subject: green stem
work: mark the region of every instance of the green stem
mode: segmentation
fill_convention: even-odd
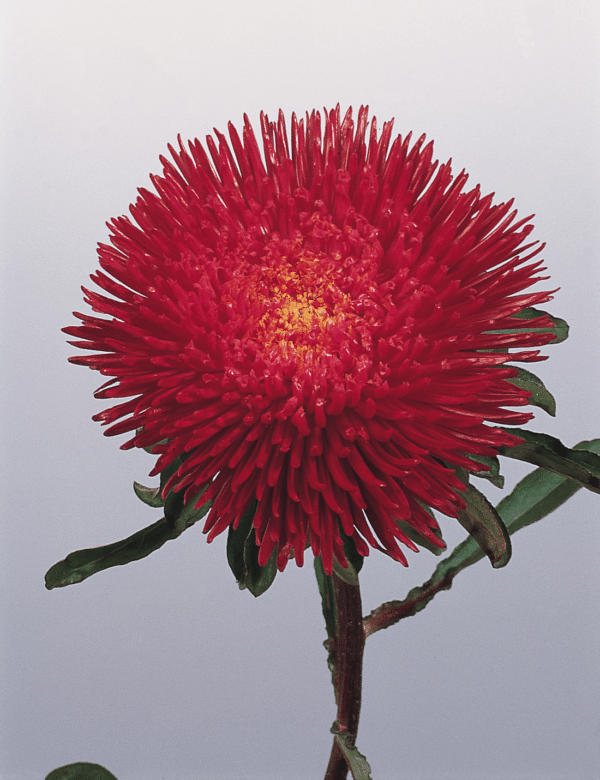
[[[335,606],[336,630],[333,645],[333,657],[336,700],[338,708],[334,730],[341,734],[347,734],[353,744],[357,734],[361,704],[362,680],[362,667],[365,637],[362,615],[362,607],[359,585],[348,585],[334,574],[331,578],[333,586]],[[335,736],[330,757],[324,780],[343,780],[347,777],[348,767],[337,738]]]

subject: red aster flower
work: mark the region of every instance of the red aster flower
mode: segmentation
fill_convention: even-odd
[[[334,557],[346,566],[340,529],[353,539],[360,555],[367,556],[370,544],[407,565],[397,541],[417,550],[397,521],[406,521],[424,538],[441,547],[436,523],[424,506],[454,517],[464,505],[454,467],[482,471],[469,457],[496,455],[497,448],[521,442],[492,424],[522,424],[532,415],[503,408],[526,405],[530,394],[507,381],[518,372],[506,362],[541,360],[533,348],[553,339],[538,330],[548,319],[520,320],[517,334],[512,316],[551,297],[546,292],[519,293],[540,279],[537,242],[523,245],[532,230],[529,218],[516,222],[511,202],[492,206],[492,194],[482,198],[478,187],[465,192],[466,173],[453,177],[450,166],[432,162],[432,144],[392,136],[392,121],[378,134],[375,118],[368,129],[367,108],[340,118],[339,106],[322,121],[318,111],[292,122],[290,139],[281,112],[276,125],[261,114],[263,158],[247,116],[242,135],[229,123],[229,141],[218,131],[202,146],[198,140],[171,150],[175,165],[162,157],[163,176],[151,176],[157,195],[142,188],[130,214],[110,222],[112,246],[99,245],[100,270],[91,279],[111,297],[84,290],[87,303],[106,318],[77,313],[83,324],[65,329],[78,346],[99,354],[71,359],[112,378],[96,393],[100,399],[128,399],[97,415],[110,435],[135,432],[123,448],[152,446],[160,456],[151,474],[159,474],[179,456],[187,456],[162,491],[183,491],[186,503],[204,489],[200,503],[215,499],[204,529],[210,541],[256,506],[253,524],[263,566],[276,548],[280,571],[292,554],[301,566],[308,542],[330,574]]]

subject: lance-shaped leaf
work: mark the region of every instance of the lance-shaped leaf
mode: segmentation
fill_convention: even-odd
[[[359,752],[354,743],[354,737],[346,732],[340,732],[336,721],[331,729],[349,767],[353,780],[372,780],[371,773],[371,768],[365,756]]]
[[[523,439],[523,443],[512,447],[503,447],[499,452],[504,456],[524,461],[575,480],[588,489],[600,494],[600,456],[592,452],[567,448],[557,439],[547,434],[536,433],[522,429],[506,429],[506,431]]]
[[[498,504],[497,511],[510,534],[548,515],[581,488],[580,484],[568,478],[538,468],[519,482],[511,493]],[[403,618],[415,615],[426,607],[436,594],[451,587],[454,577],[460,572],[483,558],[484,554],[473,538],[469,537],[458,545],[451,554],[439,563],[430,579],[422,585],[412,589],[404,600],[384,603],[363,620],[366,636],[396,623]],[[578,443],[573,449],[580,452],[600,453],[600,439]]]
[[[460,510],[458,514],[458,520],[483,551],[489,558],[494,568],[501,568],[507,564],[511,556],[511,545],[509,533],[497,512],[484,495],[469,483],[462,497],[466,505],[465,510]]]
[[[62,587],[80,582],[94,574],[105,569],[120,565],[124,565],[147,556],[178,535],[167,526],[166,519],[162,519],[121,541],[104,546],[81,550],[69,554],[64,560],[60,561],[50,568],[45,577],[46,589]]]
[[[258,562],[259,547],[256,543],[253,522],[257,507],[257,503],[255,500],[241,519],[236,530],[230,525],[227,541],[227,560],[241,590],[246,588],[256,597],[262,595],[272,584],[277,573],[277,548],[275,548],[265,566],[260,566]]]
[[[541,408],[553,417],[556,415],[556,403],[554,398],[539,378],[530,372],[517,367],[518,375],[507,380],[513,384],[531,393],[529,403]]]
[[[98,764],[85,762],[78,762],[73,764],[67,765],[54,770],[48,774],[45,780],[118,780],[113,774]]]
[[[123,565],[142,559],[161,547],[168,541],[176,538],[187,528],[194,524],[207,512],[211,502],[194,510],[195,502],[201,494],[197,495],[180,513],[174,520],[172,528],[167,522],[165,517],[125,539],[108,545],[81,550],[71,553],[67,557],[50,568],[45,577],[46,589],[51,589],[81,582],[94,574],[111,567]]]

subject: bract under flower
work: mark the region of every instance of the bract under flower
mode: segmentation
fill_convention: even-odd
[[[527,405],[529,394],[507,380],[517,374],[506,362],[542,360],[534,348],[553,339],[539,330],[548,319],[521,320],[516,334],[512,315],[551,298],[547,292],[519,293],[540,279],[541,261],[531,259],[543,248],[525,241],[533,228],[528,219],[516,221],[511,202],[495,205],[476,188],[464,192],[467,175],[432,161],[432,144],[392,136],[392,122],[385,123],[380,135],[362,107],[354,124],[351,109],[341,121],[339,107],[324,116],[315,111],[299,122],[293,114],[289,139],[281,111],[276,125],[261,114],[263,158],[247,116],[241,138],[229,123],[229,141],[218,131],[202,145],[198,140],[170,150],[175,164],[162,157],[163,176],[151,176],[157,194],[144,189],[130,209],[134,222],[124,216],[110,222],[111,245],[99,245],[100,270],[91,278],[108,296],[85,290],[87,304],[104,317],[77,313],[83,324],[64,329],[94,355],[71,358],[112,378],[96,394],[100,399],[128,399],[96,415],[112,435],[135,431],[123,448],[157,445],[156,475],[183,453],[188,455],[163,490],[185,490],[186,502],[206,487],[202,500],[215,499],[204,529],[210,540],[239,521],[256,499],[254,526],[262,566],[276,549],[279,570],[292,555],[301,566],[308,542],[330,574],[334,557],[345,566],[341,529],[353,539],[360,556],[375,546],[406,565],[399,543],[417,549],[400,527],[403,520],[438,547],[437,525],[425,506],[454,517],[464,505],[460,495],[464,487],[452,467],[481,470],[468,456],[489,455],[520,441],[492,424],[523,424],[532,415],[504,408]]]

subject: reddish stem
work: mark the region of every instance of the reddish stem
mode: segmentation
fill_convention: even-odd
[[[348,733],[354,740],[357,734],[361,705],[362,679],[362,666],[364,647],[366,637],[363,625],[361,597],[359,585],[349,585],[333,574],[332,578],[333,582],[337,620],[337,633],[334,646],[335,688],[338,707],[336,725],[340,733]],[[330,758],[324,780],[343,780],[347,777],[348,767],[337,739],[334,739]]]

